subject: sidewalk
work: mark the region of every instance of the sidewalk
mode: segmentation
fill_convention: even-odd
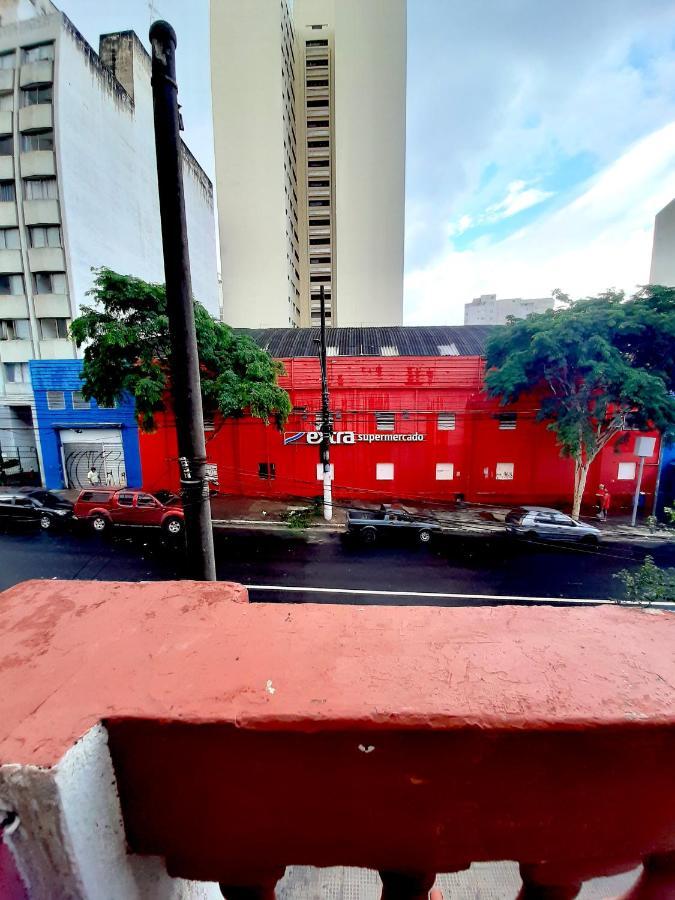
[[[225,495],[214,495],[211,500],[213,526],[219,528],[251,528],[276,530],[291,527],[286,519],[290,511],[308,509],[311,505],[301,500]],[[403,502],[393,503],[416,517],[436,519],[447,533],[490,535],[503,532],[504,520],[510,508],[484,505],[443,505],[430,501],[420,505]],[[599,528],[605,541],[628,541],[662,543],[675,540],[675,530],[662,528],[652,531],[644,524],[631,525],[629,515],[610,516],[607,522],[600,522],[594,516],[582,515],[581,519]],[[339,532],[344,530],[348,505],[363,509],[378,509],[381,504],[358,501],[336,500],[333,509],[333,518],[331,522],[324,521],[321,515],[312,515],[308,526],[295,529],[299,531]],[[78,489],[55,492],[74,501],[79,493]]]

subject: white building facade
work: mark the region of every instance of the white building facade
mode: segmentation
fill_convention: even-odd
[[[655,222],[650,277],[650,283],[668,286],[675,286],[675,199],[668,204],[655,216]]]
[[[464,307],[464,325],[501,325],[506,323],[508,316],[522,319],[533,313],[542,313],[554,307],[553,297],[529,299],[516,298],[498,299],[495,294],[486,294],[474,299]]]
[[[221,0],[211,4],[211,55],[215,146],[225,321],[236,327],[299,327],[319,324],[319,291],[324,288],[329,325],[398,325],[402,319],[405,167],[406,0],[295,0],[292,9],[285,0]]]
[[[34,408],[28,364],[30,360],[75,359],[77,352],[67,333],[71,321],[86,302],[93,280],[92,268],[102,266],[160,283],[164,278],[155,154],[149,56],[133,31],[103,36],[97,55],[63,13],[47,0],[1,0],[0,18],[0,444],[38,450],[31,425]],[[194,295],[217,317],[219,311],[213,191],[210,181],[185,146],[183,155],[187,218],[191,251]]]

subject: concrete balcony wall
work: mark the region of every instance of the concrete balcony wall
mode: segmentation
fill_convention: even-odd
[[[39,345],[41,359],[70,359],[74,357],[74,346],[70,340],[66,339],[53,339],[51,340],[40,340]]]
[[[5,394],[13,399],[24,399],[30,402],[33,400],[32,390],[30,384],[22,383],[13,383],[5,382]]]
[[[0,360],[3,362],[27,362],[34,356],[31,340],[9,340],[7,341],[0,341]]]
[[[644,859],[645,875],[632,899],[675,897],[675,691],[675,615],[631,608],[431,608],[248,604],[245,589],[225,583],[108,584],[34,581],[4,592],[0,604],[0,658],[10,660],[0,683],[0,758],[13,762],[0,768],[0,798],[21,823],[10,840],[32,900],[47,898],[53,885],[82,884],[86,898],[138,897],[125,852],[111,783],[116,779],[129,849],[153,865],[161,856],[171,877],[220,883],[225,897],[273,898],[273,886],[288,863],[361,866],[382,872],[386,898],[422,898],[432,885],[435,871],[459,871],[475,861],[518,860],[524,884],[522,897],[573,898],[586,878],[633,869]]]
[[[14,178],[14,160],[12,156],[0,156],[0,180],[10,180]]]
[[[53,177],[56,173],[54,152],[49,150],[40,150],[27,152],[20,154],[20,162],[21,174],[23,178],[38,177]]]
[[[41,84],[49,84],[53,82],[53,61],[49,60],[45,61],[39,61],[22,65],[20,71],[20,87],[26,87]]]
[[[24,217],[26,225],[57,225],[61,223],[59,204],[57,200],[24,200],[23,205],[24,213]]]
[[[0,274],[15,274],[23,272],[23,264],[21,250],[0,249]]]
[[[18,225],[17,210],[15,201],[0,201],[0,227],[13,227]]]
[[[44,247],[42,248],[29,248],[28,253],[29,263],[31,272],[65,272],[65,261],[63,249],[55,247]],[[0,267],[2,262],[2,258],[0,253]]]
[[[2,110],[0,113],[0,135],[10,135],[13,131],[13,112],[10,110]]]
[[[0,92],[7,92],[12,90],[14,86],[14,69],[2,69],[0,72]]]
[[[19,131],[26,132],[53,128],[53,108],[51,103],[45,103],[24,107],[19,110]]]
[[[23,318],[28,318],[29,316],[27,299],[25,295],[0,295],[0,318],[6,319]]]
[[[37,318],[44,318],[55,317],[70,318],[72,314],[68,295],[63,294],[36,294],[34,297],[34,304],[35,314]]]

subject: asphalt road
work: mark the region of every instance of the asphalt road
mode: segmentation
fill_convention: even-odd
[[[251,589],[251,600],[295,602],[332,602],[453,605],[494,602],[487,599],[470,600],[448,596],[453,594],[522,596],[536,598],[604,598],[621,596],[620,584],[611,576],[621,568],[637,566],[649,552],[659,565],[675,567],[675,542],[651,547],[629,543],[608,543],[598,549],[537,544],[521,544],[496,531],[494,536],[444,536],[429,548],[403,545],[358,546],[333,533],[321,535],[283,532],[265,532],[241,529],[216,531],[217,577],[258,586],[273,586],[274,590]],[[87,531],[59,534],[28,532],[0,534],[0,589],[30,578],[96,579],[134,581],[185,578],[185,556],[175,544],[167,543],[155,529],[118,529],[110,535],[100,537]],[[306,588],[323,588],[319,593]],[[289,587],[303,590],[287,592]]]

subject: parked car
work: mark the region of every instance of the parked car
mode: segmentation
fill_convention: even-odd
[[[510,510],[505,519],[506,527],[509,533],[519,536],[542,538],[547,540],[578,541],[588,544],[597,544],[601,534],[600,530],[592,525],[579,521],[555,509],[536,506],[523,506]]]
[[[358,536],[364,543],[372,543],[382,536],[404,536],[413,538],[423,544],[429,543],[433,534],[441,532],[441,525],[432,520],[415,517],[403,510],[384,504],[376,511],[372,511],[356,509],[347,509],[347,530],[349,534]]]
[[[40,513],[39,526],[44,530],[67,526],[72,522],[74,504],[68,499],[46,489],[30,487],[32,488],[22,488],[20,492],[22,496],[26,496]]]
[[[139,490],[125,488],[116,490],[96,488],[82,490],[75,503],[74,514],[76,519],[87,521],[96,532],[103,532],[112,525],[147,526],[162,527],[169,535],[178,536],[184,532],[184,514],[180,497],[163,491],[153,494]]]
[[[44,530],[48,530],[58,526],[64,526],[71,521],[73,512],[73,504],[68,500],[41,488],[18,488],[13,490],[0,493],[0,521],[6,525],[37,525]]]

